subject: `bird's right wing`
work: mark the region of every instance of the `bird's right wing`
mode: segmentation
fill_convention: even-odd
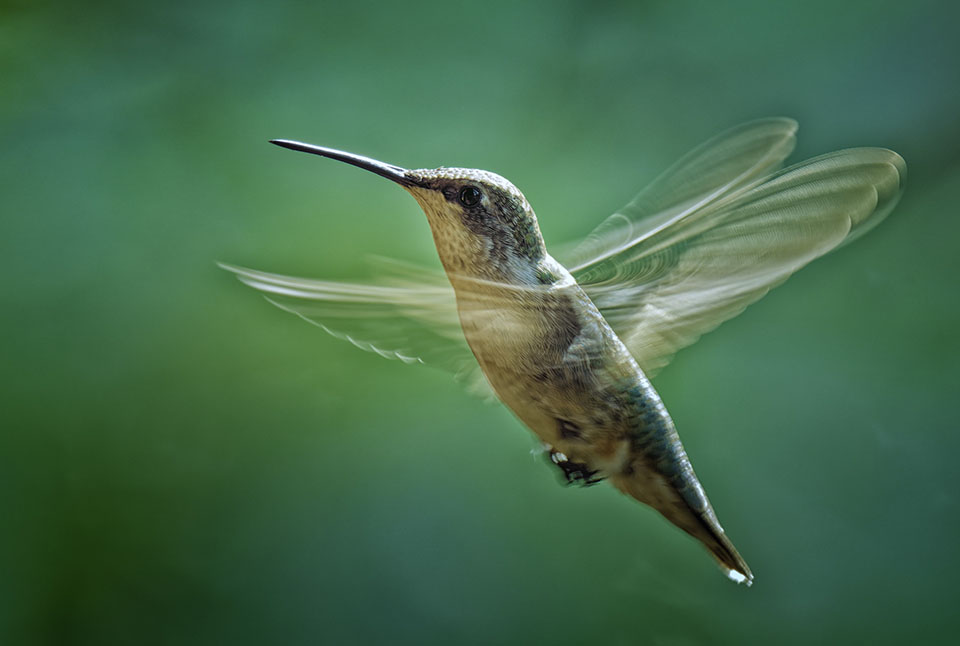
[[[381,279],[378,284],[318,280],[274,274],[221,263],[222,268],[234,274],[240,281],[264,294],[270,303],[319,327],[332,336],[349,342],[360,349],[409,364],[422,363],[452,372],[470,390],[482,396],[488,395],[488,386],[464,338],[458,317],[453,289],[443,274],[395,260],[378,259],[377,268]]]

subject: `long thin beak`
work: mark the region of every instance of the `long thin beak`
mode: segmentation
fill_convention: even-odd
[[[415,186],[421,184],[414,177],[410,177],[407,170],[401,167],[386,163],[370,158],[338,150],[289,140],[275,139],[269,143],[293,150],[310,153],[341,161],[369,171],[405,186]]]

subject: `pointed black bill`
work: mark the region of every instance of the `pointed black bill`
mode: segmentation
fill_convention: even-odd
[[[405,186],[415,186],[421,184],[416,179],[408,176],[408,171],[404,168],[359,155],[334,149],[289,140],[275,139],[269,143],[293,150],[310,153],[341,161],[369,171]]]

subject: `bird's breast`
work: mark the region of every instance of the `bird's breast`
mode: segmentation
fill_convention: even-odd
[[[622,471],[629,458],[633,421],[630,410],[634,403],[624,396],[625,389],[636,393],[635,384],[649,384],[625,348],[586,296],[577,288],[542,294],[538,299],[511,300],[508,296],[494,306],[495,299],[461,299],[458,303],[464,334],[491,386],[499,398],[549,446],[608,474]]]

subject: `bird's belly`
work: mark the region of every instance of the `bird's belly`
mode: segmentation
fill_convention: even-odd
[[[607,475],[617,474],[629,468],[632,447],[646,438],[676,432],[656,392],[620,340],[585,295],[576,288],[518,306],[505,300],[494,307],[481,300],[477,306],[469,300],[458,300],[461,322],[466,339],[498,398],[548,446],[571,460]]]
[[[504,345],[482,342],[471,345],[492,388],[502,402],[551,449],[562,453],[572,461],[585,464],[604,475],[619,473],[625,468],[630,456],[631,435],[635,430],[635,416],[630,413],[635,404],[626,393],[643,375],[622,365],[606,366],[602,360],[594,367],[581,363],[545,360],[549,353],[525,352],[503,353]]]

